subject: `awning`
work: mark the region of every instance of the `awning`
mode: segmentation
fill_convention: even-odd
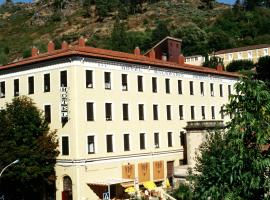
[[[131,179],[113,178],[115,179],[110,179],[102,180],[92,181],[86,184],[90,185],[89,186],[93,185],[100,186],[104,186],[113,185],[120,184],[124,187],[129,187],[127,186],[133,185],[133,180]],[[126,186],[123,186],[124,185]]]

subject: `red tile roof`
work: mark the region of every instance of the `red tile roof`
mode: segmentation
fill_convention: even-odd
[[[229,49],[221,50],[214,53],[215,55],[220,54],[230,53],[235,52],[245,51],[257,49],[268,48],[270,47],[270,44],[258,44],[260,45],[255,45],[242,47]]]
[[[12,63],[2,66],[0,66],[0,70],[3,70],[12,68],[16,68],[31,64],[38,63],[64,57],[73,56],[82,56],[102,59],[119,61],[131,63],[135,63],[144,65],[148,65],[165,68],[182,70],[196,72],[211,74],[216,75],[220,75],[232,77],[238,77],[241,75],[234,73],[223,71],[218,71],[214,69],[198,66],[187,64],[181,65],[176,63],[155,59],[151,59],[147,56],[131,54],[127,53],[108,50],[90,47],[78,46],[72,46],[65,49],[61,49],[37,55],[38,56],[31,57]]]

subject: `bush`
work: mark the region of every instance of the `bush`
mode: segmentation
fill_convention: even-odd
[[[254,66],[254,65],[253,61],[249,60],[236,60],[234,61],[233,61],[227,65],[226,70],[230,72],[235,72],[239,71],[248,70],[252,69]]]
[[[270,85],[270,69],[269,71],[270,65],[270,56],[266,56],[262,57],[258,60],[257,67],[256,69],[258,78],[264,81],[268,81],[269,87]]]
[[[31,57],[31,49],[25,49],[23,52],[22,56],[24,57],[22,58],[26,58]]]
[[[192,200],[193,198],[193,192],[191,188],[188,184],[184,183],[180,183],[178,188],[173,194],[173,196],[179,200]]]
[[[0,66],[3,65],[7,64],[8,60],[7,55],[3,53],[0,52]]]
[[[210,57],[210,60],[208,56],[205,57],[205,62],[203,64],[204,67],[212,68],[216,68],[219,64],[223,66],[224,66],[223,59],[219,57],[215,56]]]

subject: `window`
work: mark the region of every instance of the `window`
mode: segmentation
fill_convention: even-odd
[[[200,82],[200,92],[203,97],[204,95],[204,82]]]
[[[127,75],[128,74],[122,74],[122,91],[127,91],[128,89]]]
[[[106,72],[104,73],[105,85],[105,89],[111,89],[111,73],[110,72]]]
[[[166,93],[170,93],[170,79],[166,78],[165,81]]]
[[[105,107],[106,121],[111,121],[112,119],[112,104],[110,103],[105,103]]]
[[[87,138],[87,142],[88,154],[91,154],[95,153],[95,136],[88,136]]]
[[[60,74],[60,87],[67,87],[67,71],[61,71]]]
[[[232,95],[231,94],[231,85],[228,85],[228,96]]]
[[[182,94],[182,80],[178,80],[178,94]]]
[[[141,92],[143,91],[143,77],[141,76],[137,76],[138,86],[138,91]]]
[[[0,83],[0,98],[4,98],[5,96],[5,82],[3,81],[1,82]]]
[[[92,102],[88,102],[86,103],[87,117],[87,121],[94,121],[94,103]]]
[[[265,48],[263,52],[264,52],[264,56],[267,56],[268,54],[268,48]]]
[[[49,123],[51,123],[51,106],[49,105],[45,105],[44,108],[45,121]]]
[[[201,106],[202,119],[204,120],[205,118],[205,106]]]
[[[233,60],[233,54],[231,53],[228,54],[228,59],[229,61]]]
[[[168,132],[167,134],[168,142],[168,147],[172,147],[172,132]]]
[[[220,97],[223,97],[223,85],[221,84],[219,85],[220,93]]]
[[[69,140],[68,136],[63,136],[62,139],[62,155],[69,155]]]
[[[19,79],[15,79],[14,82],[14,96],[19,96]]]
[[[248,59],[252,59],[252,55],[253,57],[252,52],[252,51],[248,51]]]
[[[44,92],[50,92],[50,74],[48,73],[46,74],[44,74]]]
[[[157,92],[157,78],[156,77],[152,77],[152,92],[155,93]]]
[[[128,111],[128,104],[122,104],[123,114],[123,119],[124,121],[129,120]]]
[[[193,81],[191,81],[189,82],[190,88],[190,95],[194,95],[193,86]]]
[[[30,77],[28,77],[28,94],[34,94],[34,77],[32,76]]]
[[[210,83],[210,92],[211,96],[214,96],[214,84],[212,83]]]
[[[139,120],[144,120],[144,105],[143,104],[139,104],[138,106],[139,110]]]
[[[124,151],[130,151],[130,145],[129,138],[129,134],[124,134]]]
[[[224,110],[222,105],[220,110],[221,118],[222,119],[224,119]]]
[[[154,134],[154,146],[155,148],[159,148],[159,134],[160,133],[156,132]]]
[[[86,70],[86,74],[85,72],[86,78],[86,88],[93,88],[93,71],[91,70]]]
[[[186,135],[184,131],[181,131],[180,134],[180,141],[182,146],[186,146]]]
[[[213,106],[211,106],[212,119],[215,119],[215,107]]]
[[[171,105],[166,105],[167,115],[167,120],[171,120]]]
[[[194,120],[195,118],[195,113],[194,106],[191,106],[191,120]]]
[[[179,119],[182,120],[183,120],[183,105],[179,105]]]
[[[106,140],[107,148],[107,152],[113,152],[113,135],[106,135]]]
[[[158,105],[154,104],[153,107],[153,118],[154,120],[158,120]]]
[[[140,133],[140,148],[141,150],[145,149],[145,133]]]
[[[238,52],[238,58],[240,61],[243,57],[242,56],[242,52]]]

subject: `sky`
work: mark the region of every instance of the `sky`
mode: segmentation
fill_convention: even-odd
[[[216,1],[228,4],[234,4],[235,0],[218,0]],[[13,2],[32,2],[32,0],[13,0]],[[4,0],[0,0],[0,4],[1,4],[6,1]]]

